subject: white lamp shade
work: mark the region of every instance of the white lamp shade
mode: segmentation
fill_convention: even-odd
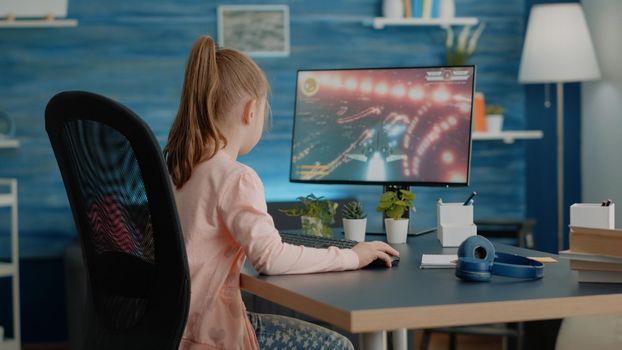
[[[531,9],[521,61],[519,72],[519,82],[526,83],[573,82],[600,79],[600,72],[582,7],[577,3],[563,3],[561,4],[550,4],[534,5]]]

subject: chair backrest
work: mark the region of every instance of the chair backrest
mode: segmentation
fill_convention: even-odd
[[[134,113],[120,104],[102,96],[85,92],[63,92],[53,97],[48,104],[45,113],[46,128],[61,172],[78,232],[87,270],[88,312],[83,349],[177,349],[187,318],[190,294],[189,276],[185,248],[168,174],[160,147],[147,125]]]

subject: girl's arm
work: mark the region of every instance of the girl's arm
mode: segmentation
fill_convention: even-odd
[[[359,265],[359,259],[356,253],[350,249],[341,249],[334,247],[323,249],[310,248],[283,243],[271,217],[268,213],[264,195],[263,184],[257,175],[251,170],[246,168],[241,172],[228,178],[226,187],[219,199],[220,213],[226,227],[236,241],[242,246],[255,269],[263,274],[296,274],[357,269]]]

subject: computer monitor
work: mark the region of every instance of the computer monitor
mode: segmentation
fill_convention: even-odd
[[[299,70],[297,74],[296,94],[290,175],[290,182],[358,184],[392,184],[404,186],[467,186],[469,182],[471,143],[471,131],[475,74],[474,66],[426,67],[316,70]]]

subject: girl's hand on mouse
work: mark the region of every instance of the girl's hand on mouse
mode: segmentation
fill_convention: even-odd
[[[399,252],[384,242],[376,241],[370,242],[362,242],[355,245],[352,249],[357,255],[359,259],[359,264],[358,268],[362,268],[368,265],[375,260],[378,259],[385,261],[387,267],[392,267],[390,255],[395,256],[399,256]]]

